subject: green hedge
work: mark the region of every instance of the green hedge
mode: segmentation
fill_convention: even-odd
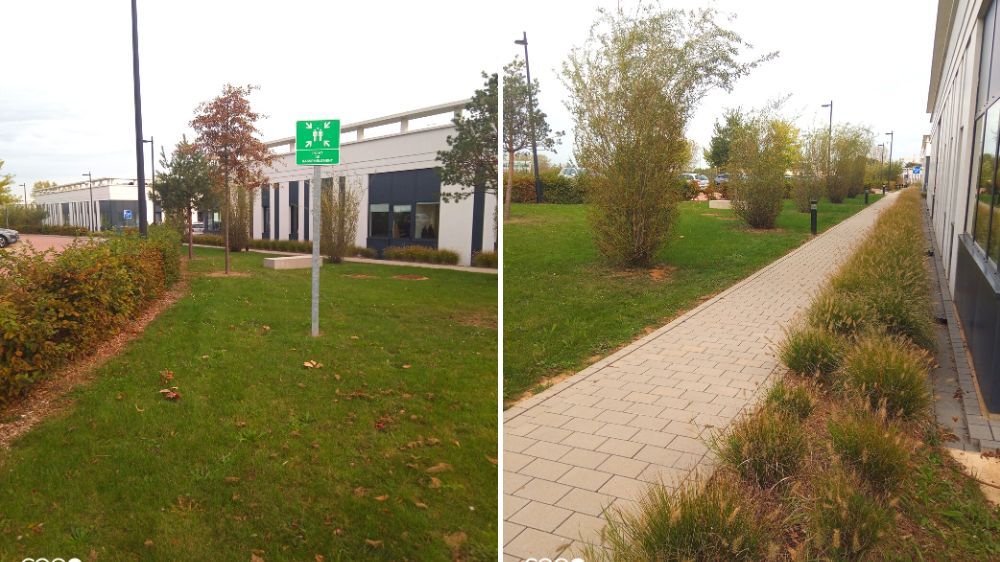
[[[498,256],[496,252],[479,252],[474,255],[472,259],[472,266],[477,267],[494,268],[494,269],[498,267]]]
[[[385,259],[403,261],[441,264],[457,264],[459,260],[458,254],[450,250],[438,250],[422,246],[412,245],[414,246],[392,247],[384,249],[384,255]]]
[[[72,226],[43,225],[12,225],[10,228],[17,231],[21,234],[61,235],[64,236],[86,236],[90,234],[87,228]]]
[[[252,249],[271,251],[292,252],[308,254],[312,252],[312,241],[251,239],[247,245]],[[223,247],[223,237],[219,235],[198,234],[193,236],[193,242],[197,244]],[[376,257],[376,252],[369,248],[353,246],[349,250],[347,256],[353,256],[371,258]]]
[[[22,395],[35,383],[79,354],[90,351],[113,334],[158,296],[179,277],[179,237],[164,229],[152,226],[148,240],[132,235],[113,236],[104,241],[78,241],[56,255],[25,247],[0,254],[0,360],[0,407]]]
[[[570,178],[559,176],[559,169],[550,169],[540,173],[544,202],[556,204],[575,204],[584,202],[587,188],[585,177]],[[534,203],[536,198],[534,173],[514,173],[513,183],[512,201],[516,203]],[[508,179],[505,173],[503,180],[503,185],[506,189]]]

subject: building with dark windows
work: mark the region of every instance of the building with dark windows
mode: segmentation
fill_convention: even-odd
[[[448,148],[447,137],[457,133],[450,120],[464,108],[468,100],[455,102],[341,126],[341,165],[322,167],[323,189],[339,188],[340,184],[357,192],[361,201],[356,246],[371,248],[381,253],[386,247],[416,245],[455,251],[460,255],[460,264],[468,265],[474,253],[495,250],[495,213],[498,205],[495,195],[463,186],[442,185],[435,168],[441,164],[436,160],[437,152]],[[295,138],[289,137],[266,143],[280,158],[268,172],[269,185],[256,193],[253,213],[253,237],[262,239],[309,240],[312,166],[295,165]]]
[[[924,173],[927,209],[939,256],[943,264],[968,349],[982,403],[989,412],[1000,414],[1000,249],[1000,192],[997,188],[997,161],[1000,144],[1000,20],[997,0],[940,0],[938,8],[927,109],[931,116],[931,139],[926,146],[927,164]]]
[[[37,189],[32,192],[33,202],[49,211],[44,223],[53,226],[74,226],[96,230],[106,230],[118,228],[138,226],[138,212],[136,180],[119,178],[93,178],[95,179]],[[146,209],[148,225],[162,220],[162,213],[147,195]],[[150,190],[147,184],[147,194]]]

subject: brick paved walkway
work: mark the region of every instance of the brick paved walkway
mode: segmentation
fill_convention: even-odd
[[[575,551],[582,541],[594,542],[604,524],[601,511],[609,505],[629,508],[651,481],[673,486],[696,470],[710,470],[705,438],[727,426],[739,413],[756,402],[779,363],[774,351],[786,328],[851,253],[882,210],[896,198],[893,193],[653,333],[505,412],[503,469],[504,559],[511,561]]]

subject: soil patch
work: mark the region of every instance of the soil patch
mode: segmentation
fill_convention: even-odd
[[[415,280],[420,281],[429,279],[428,277],[414,274],[402,274],[400,275],[393,276],[393,279],[406,280]]]
[[[660,265],[647,269],[631,269],[615,271],[608,274],[609,277],[616,279],[637,279],[648,278],[654,281],[661,282],[670,280],[677,268],[669,265]]]
[[[459,324],[472,327],[494,329],[498,329],[498,320],[497,315],[479,311],[477,312],[466,313],[459,315],[453,315],[452,320]]]
[[[120,352],[129,343],[140,336],[149,323],[187,294],[189,287],[185,262],[181,261],[182,279],[135,319],[107,341],[99,345],[93,353],[77,360],[51,374],[34,386],[25,398],[10,405],[0,416],[0,448],[7,448],[12,441],[29,430],[45,418],[62,410],[72,402],[61,399],[75,387],[92,380],[94,371]]]
[[[377,279],[379,277],[365,274],[343,274],[344,277],[355,279]]]

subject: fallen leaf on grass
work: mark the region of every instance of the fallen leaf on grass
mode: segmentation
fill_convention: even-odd
[[[324,556],[320,554],[316,554],[314,557],[315,562],[323,562],[325,561],[325,557]]]
[[[389,497],[388,495],[383,495],[373,498],[377,501],[382,502],[386,501]]]
[[[153,546],[154,544],[154,542],[150,539],[148,539],[143,542],[144,546],[148,548]]]
[[[414,504],[417,508],[422,509],[428,509],[428,507],[425,503],[414,500]]]
[[[426,469],[426,472],[430,474],[435,474],[453,469],[451,465],[447,463],[442,462]]]
[[[367,494],[367,489],[363,487],[358,487],[354,489],[353,494],[357,497],[363,497]]]
[[[303,367],[314,369],[318,369],[322,367],[322,363],[320,363],[314,360],[308,360],[303,363]]]
[[[461,558],[461,547],[467,540],[467,536],[465,532],[459,531],[454,533],[444,536],[444,541],[451,550],[453,560],[457,560]]]
[[[486,458],[491,464],[496,465],[498,464],[498,459],[487,455]]]
[[[379,540],[365,539],[365,543],[369,546],[373,548],[381,548],[383,544],[383,540]]]
[[[235,476],[228,476],[224,478],[227,483],[236,483],[240,482],[240,478]]]
[[[264,562],[264,559],[253,552],[251,555],[251,562]]]
[[[120,392],[116,394],[116,400],[120,401],[123,400],[124,396],[124,394]]]
[[[436,477],[431,477],[429,487],[433,489],[437,489],[441,487],[442,483],[442,481]]]
[[[358,340],[359,338],[359,337],[355,335],[353,335],[349,337],[353,340]]]
[[[166,399],[175,401],[180,398],[180,394],[176,392],[177,387],[172,387],[168,389],[167,388],[159,390],[159,393]]]
[[[405,364],[401,366],[403,367],[401,368],[406,369],[410,369],[411,367],[411,365],[409,364]]]

